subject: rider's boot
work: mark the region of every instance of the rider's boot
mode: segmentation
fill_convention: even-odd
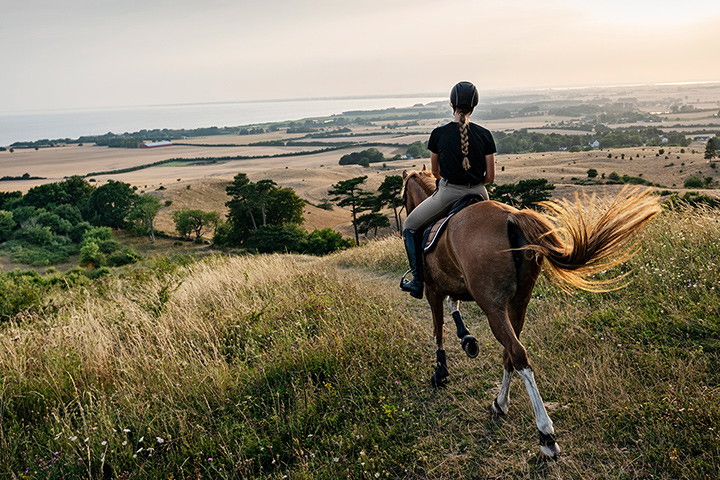
[[[410,267],[410,272],[413,278],[409,281],[402,278],[400,288],[408,292],[415,298],[422,299],[424,288],[422,266],[423,268],[422,250],[419,237],[418,232],[406,228],[403,233],[404,242]]]

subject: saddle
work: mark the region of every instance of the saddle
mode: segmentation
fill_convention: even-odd
[[[423,253],[426,254],[430,253],[435,247],[440,237],[445,229],[450,218],[463,209],[471,205],[484,200],[483,196],[476,194],[469,194],[456,201],[451,207],[446,216],[437,220],[429,225],[424,231],[423,240]]]

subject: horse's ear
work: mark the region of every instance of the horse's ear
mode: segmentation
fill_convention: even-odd
[[[407,170],[403,170],[402,175],[403,180],[407,179],[408,174]]]
[[[422,171],[423,172],[427,172],[427,169],[425,164],[423,164]]]

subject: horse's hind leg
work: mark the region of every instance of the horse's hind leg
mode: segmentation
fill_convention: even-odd
[[[533,409],[539,434],[541,449],[542,453],[555,459],[560,449],[555,441],[553,423],[549,417],[545,408],[534,378],[533,372],[528,360],[526,350],[519,341],[512,326],[506,310],[503,310],[488,314],[488,318],[493,334],[505,348],[513,368],[524,381]],[[505,373],[511,373],[506,367]],[[504,375],[504,382],[509,375]]]
[[[431,384],[434,386],[443,386],[449,374],[447,367],[446,358],[444,347],[444,330],[443,307],[443,296],[439,295],[431,289],[426,289],[427,299],[431,309],[433,320],[433,327],[434,339],[437,347],[436,356],[436,368],[434,373],[431,378]]]
[[[504,349],[503,354],[503,377],[499,393],[493,402],[492,409],[495,413],[501,416],[506,414],[509,408],[509,391],[513,373],[512,363],[507,349]]]
[[[455,300],[449,297],[447,302],[456,326],[457,335],[461,342],[461,348],[465,351],[469,358],[475,358],[479,353],[479,346],[477,340],[472,336],[470,334],[459,311],[459,300]]]

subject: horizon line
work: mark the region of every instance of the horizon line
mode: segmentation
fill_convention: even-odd
[[[102,106],[50,108],[45,109],[41,108],[22,110],[0,114],[9,116],[27,114],[35,114],[43,112],[56,112],[146,108],[193,106],[208,105],[223,105],[261,103],[273,103],[311,101],[354,100],[391,98],[413,98],[430,97],[444,98],[448,94],[436,92],[416,92],[414,93],[353,95],[319,96],[298,97],[210,101],[169,103]],[[531,92],[561,90],[578,90],[598,88],[619,88],[657,86],[680,86],[699,85],[720,84],[720,80],[708,80],[706,81],[651,82],[630,83],[626,84],[562,86],[508,87],[493,87],[482,89],[486,92],[515,92],[522,91]]]

